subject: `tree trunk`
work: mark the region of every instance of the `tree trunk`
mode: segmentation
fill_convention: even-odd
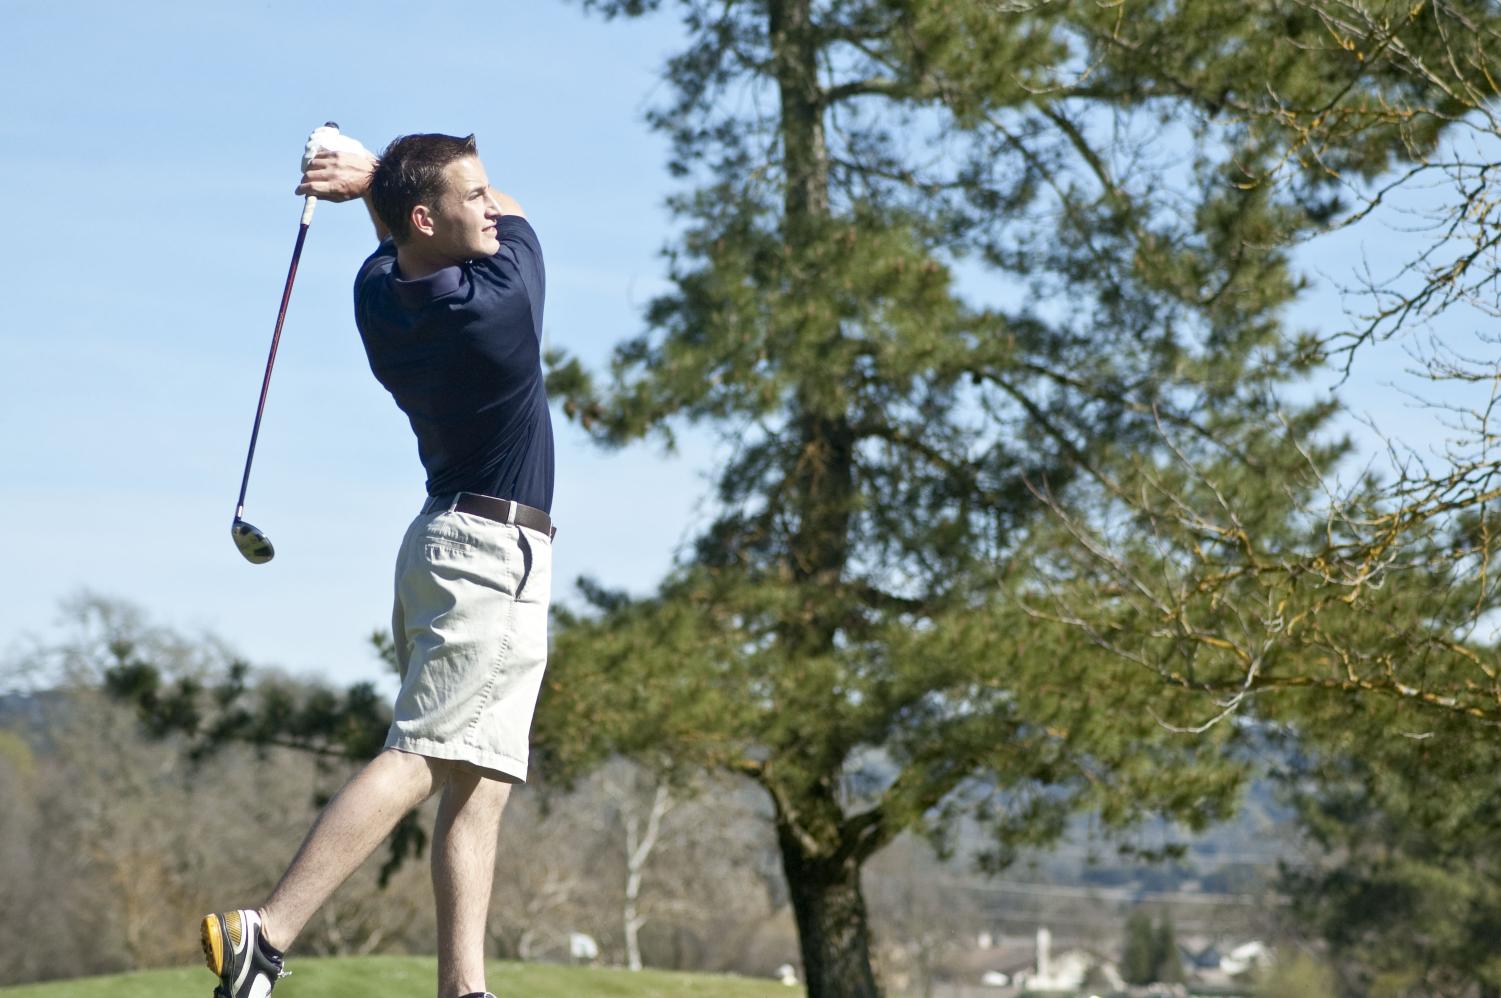
[[[882,993],[873,972],[870,957],[870,933],[867,911],[861,888],[859,862],[851,857],[809,855],[802,837],[779,818],[777,827],[781,855],[797,925],[808,998],[880,998]]]
[[[622,921],[627,954],[627,967],[632,971],[639,971],[643,969],[639,943],[639,931],[646,921],[639,913],[639,900],[644,868],[658,839],[663,818],[674,802],[665,783],[659,783],[655,788],[652,804],[643,831],[640,816],[635,807],[632,788],[620,791],[621,810],[626,836],[627,876]]]
[[[805,221],[828,215],[828,167],[823,120],[824,107],[817,73],[819,42],[814,29],[811,0],[772,0],[768,7],[768,25],[774,57],[773,71],[780,95],[780,121],[785,173],[784,210],[785,233],[791,243],[797,243]]]
[[[828,785],[820,784],[799,794],[791,811],[786,798],[772,792],[778,804],[777,829],[783,866],[795,915],[808,998],[878,998],[881,994],[870,960],[869,922],[860,882],[862,857],[841,846],[842,814]],[[780,104],[780,130],[785,174],[783,238],[794,259],[806,253],[818,224],[829,216],[828,159],[823,118],[826,109],[818,73],[821,40],[814,21],[812,0],[770,0],[766,9]],[[827,586],[838,584],[847,563],[854,445],[847,417],[826,402],[813,404],[799,392],[796,432],[801,445],[797,466],[791,471],[791,504],[798,514],[791,569],[795,579]],[[834,646],[837,620],[785,622],[781,637],[793,655],[825,655]],[[793,294],[802,298],[818,294],[816,274],[798,272]],[[841,332],[835,322],[826,329],[806,331],[817,339],[837,340]]]

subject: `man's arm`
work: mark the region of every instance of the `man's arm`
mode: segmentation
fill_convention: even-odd
[[[366,151],[355,152],[324,150],[316,154],[308,163],[296,193],[300,195],[314,195],[323,200],[339,203],[359,198],[363,199],[378,238],[382,241],[390,236],[389,231],[377,214],[369,196],[370,180],[378,160]]]
[[[518,216],[524,219],[528,217],[519,203],[509,195],[508,195],[492,187],[489,190],[490,195],[497,203],[503,216]]]

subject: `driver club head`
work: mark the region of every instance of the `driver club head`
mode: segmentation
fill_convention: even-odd
[[[262,531],[245,521],[237,518],[232,522],[232,537],[237,548],[248,561],[254,564],[263,564],[270,561],[274,556],[274,549],[269,539]]]

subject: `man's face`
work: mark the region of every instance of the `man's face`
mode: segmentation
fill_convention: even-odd
[[[502,212],[490,192],[490,185],[482,163],[477,157],[469,156],[452,161],[444,170],[446,189],[432,211],[433,237],[432,248],[440,255],[456,263],[494,255],[499,249],[497,225]]]

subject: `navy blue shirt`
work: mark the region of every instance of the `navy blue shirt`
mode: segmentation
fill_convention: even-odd
[[[519,216],[503,216],[498,223],[499,252],[410,281],[400,279],[394,242],[386,239],[361,267],[355,285],[355,317],[372,371],[412,423],[431,496],[463,491],[510,499],[551,512],[554,478],[554,444],[540,358],[545,279],[541,248],[531,224]]]

